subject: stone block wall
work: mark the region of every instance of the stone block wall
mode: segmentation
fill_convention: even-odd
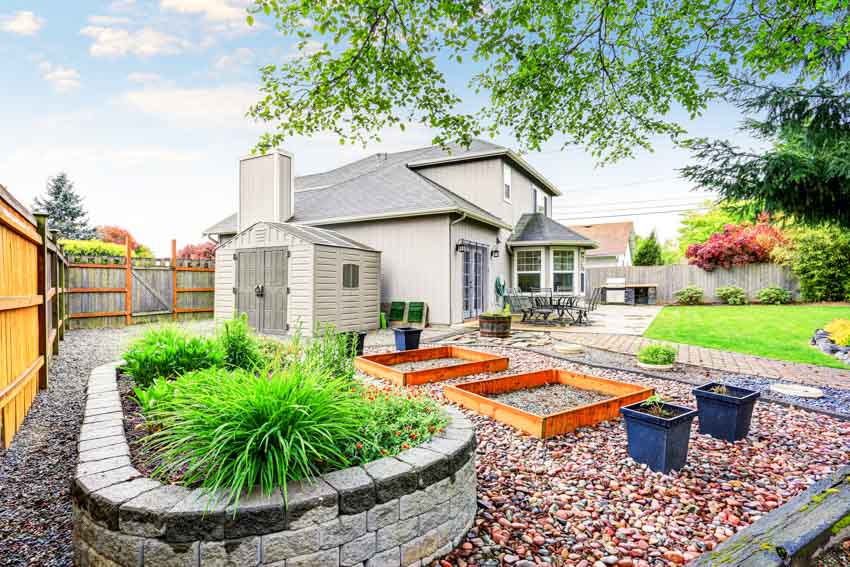
[[[450,423],[444,432],[427,443],[392,457],[328,474],[312,480],[289,483],[287,504],[278,490],[269,496],[257,491],[241,499],[236,512],[200,491],[162,484],[141,474],[132,465],[122,422],[123,416],[116,380],[116,363],[95,368],[88,383],[86,407],[79,442],[79,454],[73,489],[75,563],[82,566],[243,566],[272,565],[278,567],[401,567],[425,565],[451,551],[460,542],[473,523],[477,505],[474,457],[475,439],[473,425],[458,411],[449,407]]]

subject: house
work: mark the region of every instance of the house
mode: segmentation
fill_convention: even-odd
[[[598,243],[598,247],[586,253],[586,268],[606,267],[631,266],[633,254],[635,250],[635,232],[633,222],[606,223],[585,225],[573,225],[568,228]]]
[[[247,215],[241,210],[204,231],[210,237],[223,243],[241,234],[266,211],[280,211],[280,202],[292,202],[290,218],[278,215],[273,222],[307,230],[321,229],[380,253],[380,301],[424,301],[428,304],[430,324],[446,325],[460,323],[498,305],[495,281],[526,290],[538,287],[583,294],[585,251],[597,247],[593,240],[551,220],[552,200],[561,192],[519,155],[504,147],[475,139],[468,148],[434,146],[401,152],[377,154],[322,173],[294,177],[288,190],[281,171],[289,166],[257,168],[257,174],[240,173],[240,195],[256,195],[245,202],[240,196],[240,210],[254,198],[263,203]],[[216,296],[216,306],[227,317],[236,306],[223,295],[232,289],[222,285]],[[226,273],[233,254],[223,245],[217,257],[217,270]]]

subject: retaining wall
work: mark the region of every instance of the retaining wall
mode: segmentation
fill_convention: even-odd
[[[133,467],[123,427],[123,418],[114,363],[95,368],[88,383],[86,408],[80,436],[78,461],[73,488],[75,564],[82,565],[141,567],[152,566],[274,565],[278,567],[339,566],[392,567],[425,565],[457,546],[474,521],[476,511],[475,440],[473,425],[458,411],[449,407],[450,423],[444,432],[425,444],[392,457],[288,485],[288,502],[286,506],[279,491],[269,496],[256,492],[241,499],[236,513],[197,490],[165,485],[146,477]]]

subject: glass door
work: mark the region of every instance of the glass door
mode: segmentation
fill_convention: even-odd
[[[462,275],[463,293],[463,319],[471,319],[476,317],[486,310],[486,286],[488,279],[487,269],[488,247],[479,244],[465,243],[463,255],[463,271]]]

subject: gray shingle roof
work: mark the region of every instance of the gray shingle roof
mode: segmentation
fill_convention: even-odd
[[[435,159],[449,154],[440,146],[423,148],[388,154],[376,154],[326,172],[296,177],[295,182],[296,187],[293,222],[314,224],[399,214],[422,214],[445,211],[458,211],[497,225],[504,225],[503,221],[483,209],[407,167],[408,162]],[[205,230],[203,234],[234,234],[237,229],[237,217],[234,213]],[[468,150],[455,145],[452,149],[452,154],[477,153],[504,148],[481,140],[474,140]]]
[[[594,248],[598,245],[592,240],[574,231],[541,213],[528,213],[522,215],[508,240],[508,244],[516,245],[534,243],[567,243]]]
[[[347,237],[335,231],[330,230],[317,227],[301,225],[292,223],[268,223],[269,225],[288,232],[305,241],[314,244],[325,245],[358,249],[369,251],[375,251],[375,249]]]

